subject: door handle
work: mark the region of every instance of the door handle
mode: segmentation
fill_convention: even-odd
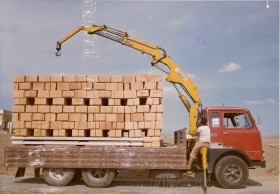
[[[223,132],[223,135],[229,135],[229,133],[225,132]]]

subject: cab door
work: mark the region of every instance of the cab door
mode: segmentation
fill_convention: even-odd
[[[257,160],[262,158],[262,151],[260,139],[260,134],[256,127],[253,123],[251,116],[249,113],[241,111],[223,111],[222,115],[222,131],[223,143],[224,147],[228,147],[241,149],[242,150],[253,160]]]
[[[222,120],[220,111],[213,110],[209,110],[207,115],[208,117],[208,124],[210,128],[211,132],[211,145],[214,145],[215,147],[215,143],[218,146],[222,146],[223,142],[222,127]]]

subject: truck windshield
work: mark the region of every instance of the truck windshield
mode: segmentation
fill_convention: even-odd
[[[253,126],[249,116],[247,113],[242,113],[232,112],[230,113],[224,113],[224,126],[227,128],[252,128]]]

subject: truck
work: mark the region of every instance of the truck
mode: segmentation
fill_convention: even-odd
[[[152,60],[151,64],[167,74],[166,80],[173,84],[178,93],[179,97],[189,113],[189,122],[188,133],[185,129],[174,132],[174,146],[154,147],[154,148],[131,146],[96,145],[91,143],[95,138],[65,137],[47,137],[43,139],[39,137],[11,137],[15,144],[21,138],[21,145],[13,145],[5,147],[4,152],[5,168],[18,167],[16,177],[24,176],[25,169],[29,167],[34,168],[35,176],[39,176],[42,168],[44,180],[48,185],[63,186],[68,185],[79,172],[87,186],[100,188],[109,186],[120,170],[146,170],[148,178],[181,178],[184,173],[193,172],[204,172],[204,182],[203,191],[207,193],[207,175],[210,180],[215,180],[224,188],[239,188],[246,183],[249,176],[249,169],[260,167],[264,168],[266,163],[262,146],[261,134],[251,113],[247,108],[224,106],[202,107],[198,89],[191,79],[167,54],[164,49],[131,37],[125,32],[106,26],[92,25],[94,26],[80,26],[57,42],[56,55],[60,57],[62,44],[80,31],[84,31],[88,34],[95,34],[129,47],[151,56]],[[202,148],[194,166],[191,170],[187,170],[187,162],[191,151],[196,141],[193,136],[197,130],[197,120],[202,117],[207,118],[209,127],[211,131],[211,143],[209,148]],[[158,63],[166,66],[161,67]]]

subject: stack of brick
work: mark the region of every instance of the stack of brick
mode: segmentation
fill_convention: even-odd
[[[162,95],[162,77],[158,75],[144,75],[126,76],[15,76],[13,84],[13,96],[15,104],[13,110],[13,126],[16,136],[52,136],[75,137],[110,137],[115,138],[126,137],[135,138],[144,137],[144,146],[159,146],[162,121],[163,107],[161,103]]]

